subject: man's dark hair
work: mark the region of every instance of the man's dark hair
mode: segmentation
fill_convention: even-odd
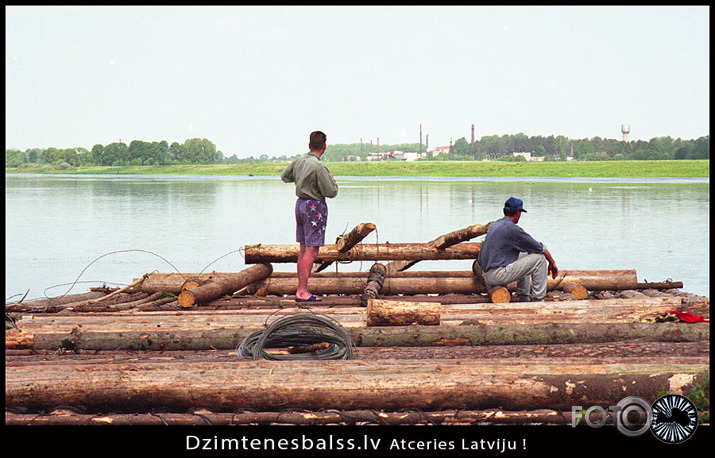
[[[514,216],[519,210],[513,210],[504,208],[503,211],[504,215],[508,217]]]
[[[326,145],[326,141],[327,139],[326,134],[321,131],[313,131],[310,135],[309,147],[311,151],[315,151],[320,150]]]

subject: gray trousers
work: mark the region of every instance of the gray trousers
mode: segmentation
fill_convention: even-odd
[[[517,260],[506,266],[491,269],[484,273],[484,278],[489,286],[505,286],[513,281],[517,282],[516,294],[521,298],[528,297],[532,300],[538,301],[543,299],[547,292],[548,262],[543,254],[529,253],[522,252]]]

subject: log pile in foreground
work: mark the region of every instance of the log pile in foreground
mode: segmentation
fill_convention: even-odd
[[[313,272],[309,288],[323,301],[295,303],[296,272],[273,270],[273,263],[296,262],[297,245],[255,245],[246,247],[246,268],[237,272],[146,274],[123,289],[100,289],[81,294],[6,305],[6,424],[523,424],[569,424],[572,405],[615,405],[625,396],[638,396],[652,402],[663,392],[687,394],[698,387],[709,374],[709,324],[660,321],[672,311],[695,313],[709,319],[709,299],[681,292],[682,282],[639,283],[635,270],[565,270],[549,282],[545,302],[516,302],[513,283],[498,290],[488,287],[476,262],[470,271],[410,271],[421,260],[475,259],[482,243],[470,241],[486,233],[489,226],[477,224],[439,236],[427,243],[362,243],[376,226],[365,222],[320,250],[315,271],[334,264],[336,272]],[[242,341],[281,318],[308,313],[338,322],[353,343],[355,359],[340,361],[326,360],[268,361],[239,356],[236,350]],[[373,261],[369,272],[337,272],[346,261]],[[279,354],[290,354],[295,345],[270,349]]]

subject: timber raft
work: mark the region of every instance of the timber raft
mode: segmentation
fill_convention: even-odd
[[[690,394],[709,380],[709,298],[684,292],[682,281],[639,282],[635,270],[569,270],[550,280],[544,302],[515,302],[514,287],[487,289],[476,261],[471,271],[421,271],[411,268],[424,259],[475,259],[482,243],[470,241],[485,234],[489,224],[472,226],[446,234],[426,243],[365,244],[361,241],[376,227],[365,222],[320,250],[310,282],[310,290],[321,298],[321,302],[295,302],[296,272],[273,270],[276,263],[295,269],[296,245],[246,245],[245,260],[250,266],[239,272],[145,274],[123,289],[93,288],[82,294],[6,304],[6,425],[112,424],[117,425],[212,425],[446,424],[571,425],[572,406],[612,406],[627,396],[639,396],[651,403],[664,393]],[[331,344],[322,342],[266,347],[272,358],[247,357],[238,348],[287,317],[323,317],[341,328],[353,353],[349,359],[320,358]],[[369,272],[338,272],[340,261],[374,261]],[[708,322],[680,320],[674,311],[702,318]]]

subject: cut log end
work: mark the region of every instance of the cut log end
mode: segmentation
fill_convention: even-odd
[[[509,303],[511,300],[511,294],[507,288],[502,286],[495,286],[489,289],[489,295],[492,303]]]
[[[563,287],[563,291],[571,294],[578,300],[583,300],[588,299],[589,293],[587,289],[579,283],[566,283]]]
[[[196,303],[195,298],[193,294],[190,290],[184,290],[179,294],[178,299],[179,306],[183,308],[188,308],[193,307]]]

